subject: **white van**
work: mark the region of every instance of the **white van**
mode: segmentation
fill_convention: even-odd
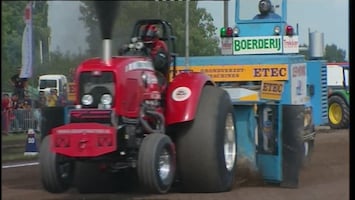
[[[50,74],[46,75],[43,75],[39,77],[38,87],[38,91],[40,92],[44,90],[45,94],[49,94],[51,89],[56,89],[58,93],[56,94],[59,95],[66,95],[67,93],[67,84],[68,86],[67,78],[65,75],[59,74]]]

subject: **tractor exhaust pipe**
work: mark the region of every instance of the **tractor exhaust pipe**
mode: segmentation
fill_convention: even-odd
[[[103,56],[102,59],[104,63],[107,66],[111,66],[112,56],[111,44],[112,32],[114,24],[115,19],[119,9],[119,1],[94,1],[94,5],[99,22],[100,26],[101,34],[103,41],[103,47],[102,52]]]
[[[106,65],[109,66],[111,65],[112,52],[111,47],[112,42],[111,39],[103,39],[103,60]]]

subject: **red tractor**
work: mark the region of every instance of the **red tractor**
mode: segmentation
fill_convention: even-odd
[[[174,39],[171,25],[163,20],[141,20],[136,23],[133,33],[132,41],[124,55],[111,56],[110,39],[103,39],[103,58],[93,58],[86,60],[79,65],[75,72],[76,106],[47,108],[42,110],[42,137],[40,151],[40,171],[42,184],[47,191],[53,193],[63,192],[72,186],[82,193],[99,191],[100,186],[104,189],[114,189],[119,186],[118,181],[128,182],[136,177],[144,190],[151,193],[167,193],[174,182],[179,182],[185,192],[220,192],[230,190],[234,182],[236,170],[237,150],[235,115],[229,94],[218,86],[205,73],[186,71],[175,73]],[[170,79],[160,75],[155,71],[150,57],[144,54],[144,46],[139,39],[139,29],[147,24],[155,24],[161,32],[160,39],[167,42],[172,60],[171,65],[172,75]]]

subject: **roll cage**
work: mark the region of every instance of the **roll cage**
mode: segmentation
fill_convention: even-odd
[[[173,78],[176,74],[176,60],[177,54],[175,50],[176,46],[175,45],[176,40],[176,36],[173,35],[173,30],[172,25],[168,22],[164,20],[158,19],[141,19],[136,22],[133,28],[133,31],[131,37],[132,38],[134,37],[141,38],[143,29],[146,25],[151,24],[157,26],[157,27],[159,31],[159,39],[163,41],[167,44],[168,48],[169,54],[171,57],[172,62],[169,66],[173,66]]]

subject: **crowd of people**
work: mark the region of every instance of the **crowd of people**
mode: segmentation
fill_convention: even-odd
[[[52,89],[48,95],[44,91],[40,91],[38,98],[32,99],[29,93],[25,91],[22,100],[17,93],[12,93],[11,95],[8,93],[2,93],[2,132],[6,134],[7,132],[12,131],[16,132],[25,129],[26,123],[22,123],[21,121],[26,118],[30,120],[32,119],[34,120],[34,124],[38,124],[40,117],[40,109],[47,107],[53,107],[63,105],[63,101],[58,95],[56,89]],[[9,130],[14,129],[16,130]]]
[[[48,95],[44,91],[40,91],[37,98],[32,98],[38,95],[31,95],[29,91],[27,90],[28,86],[28,78],[20,78],[21,67],[19,68],[17,73],[11,77],[10,82],[13,87],[12,93],[2,93],[2,103],[1,107],[2,115],[2,133],[6,134],[10,131],[16,132],[17,131],[21,131],[28,128],[29,123],[25,123],[25,120],[33,122],[30,124],[37,127],[31,127],[29,128],[34,128],[39,129],[38,125],[40,120],[40,109],[44,107],[53,107],[63,105],[64,99],[59,95],[57,89],[52,89]]]

